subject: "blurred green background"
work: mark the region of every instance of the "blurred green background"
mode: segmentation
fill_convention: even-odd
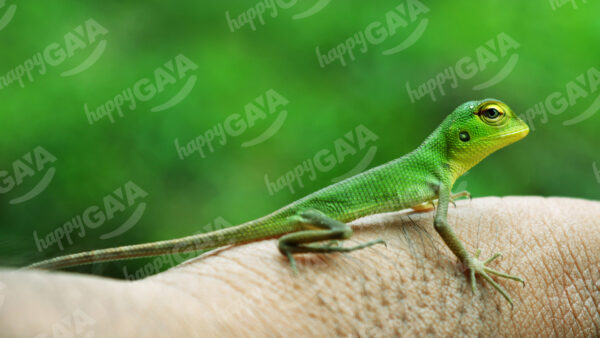
[[[594,162],[600,168],[600,112],[582,122],[566,126],[562,123],[574,118],[596,103],[600,88],[588,81],[588,69],[600,66],[600,2],[501,1],[487,2],[399,1],[357,2],[329,1],[275,2],[277,12],[267,8],[262,23],[256,17],[254,30],[247,24],[232,32],[228,20],[260,8],[265,2],[228,1],[224,2],[77,2],[61,4],[38,1],[23,3],[6,0],[0,10],[0,46],[1,119],[0,186],[5,192],[0,194],[0,266],[20,266],[55,256],[92,249],[175,238],[257,218],[326,185],[359,165],[372,145],[377,149],[369,168],[386,162],[413,150],[455,107],[467,100],[493,97],[503,100],[521,116],[557,91],[569,103],[560,114],[537,115],[527,120],[534,129],[526,139],[491,156],[456,183],[477,197],[515,195],[563,196],[600,199],[600,180],[594,176]],[[182,146],[236,114],[245,115],[245,106],[271,89],[290,102],[236,136],[228,135],[225,145],[213,140],[215,151],[180,159],[175,144],[176,138]],[[379,138],[362,148],[348,140],[354,150],[329,170],[317,171],[314,178],[302,177],[303,187],[293,182],[294,194],[287,189],[270,194],[264,178],[274,181],[324,149],[335,153],[336,141],[361,124]],[[138,101],[135,109],[123,108],[123,118],[115,114],[114,124],[106,117],[90,125],[83,106],[94,109],[144,79],[161,88],[145,102]],[[105,196],[113,196],[110,209],[124,208],[96,227],[85,227],[85,234],[71,233],[71,244],[63,237],[61,250],[56,243],[39,250],[34,235],[45,238],[93,205],[105,212]],[[470,79],[457,79],[456,88],[443,84],[445,95],[426,96],[412,102],[405,86],[415,89],[467,56],[477,61],[478,56],[486,58]],[[380,22],[387,34],[378,45],[367,42],[368,51],[354,50],[354,61],[346,54],[345,66],[338,60],[321,68],[315,48],[323,55],[375,22]],[[84,266],[73,270],[123,278],[146,266],[155,263],[159,270],[168,267],[152,258]],[[62,49],[67,55],[58,65],[48,65],[45,75],[34,69],[32,81],[9,83],[10,73],[38,53],[42,53],[51,45],[49,59],[55,61]],[[51,167],[56,169],[49,186],[31,200],[11,205],[11,201],[33,189]],[[141,218],[132,228],[110,239],[100,238],[125,223],[140,203],[146,203]],[[282,108],[288,113],[280,129],[265,141],[249,148],[241,145],[263,134],[275,122]],[[57,159],[38,170],[24,156],[40,146]],[[148,194],[130,205],[115,191],[130,181]],[[500,72],[513,54],[519,55],[515,66],[500,82],[482,90],[472,89]],[[105,39],[106,47],[90,67],[70,77],[60,74],[85,62]],[[167,62],[181,54],[198,67],[179,76]],[[165,110],[152,112],[153,107],[183,95],[179,93],[193,75],[196,81],[181,102]],[[407,48],[390,56],[382,53],[410,38],[421,24],[425,31]],[[502,32],[519,45],[503,53],[496,38]],[[24,176],[21,183],[8,190],[8,180]],[[86,27],[85,22],[90,18],[100,26]],[[418,13],[419,3],[428,10]]]

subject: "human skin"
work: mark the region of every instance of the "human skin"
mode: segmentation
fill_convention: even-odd
[[[514,309],[486,282],[478,278],[476,294],[472,292],[464,269],[441,240],[432,226],[433,212],[406,215],[401,213],[375,215],[352,223],[356,232],[351,241],[360,242],[384,238],[388,246],[375,246],[345,254],[297,255],[299,274],[293,274],[285,257],[279,253],[273,239],[215,251],[186,262],[165,272],[134,282],[60,272],[13,270],[0,270],[0,336],[33,336],[46,333],[50,337],[59,332],[82,336],[88,332],[99,336],[357,336],[424,335],[447,336],[600,336],[600,202],[562,198],[520,197],[497,198],[491,197],[460,201],[449,210],[448,220],[471,253],[480,247],[484,258],[499,250],[505,254],[489,266],[525,278],[526,285],[507,280],[497,279],[513,298]]]

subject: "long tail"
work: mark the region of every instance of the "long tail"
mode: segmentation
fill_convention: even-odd
[[[228,245],[248,242],[280,235],[291,231],[291,225],[288,225],[282,214],[272,215],[263,218],[236,226],[204,234],[194,235],[176,239],[97,250],[62,256],[46,260],[27,266],[26,269],[56,269],[99,262],[103,262],[162,255],[173,254],[217,248]]]

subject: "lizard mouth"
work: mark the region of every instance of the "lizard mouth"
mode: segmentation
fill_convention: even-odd
[[[484,139],[506,139],[504,138],[518,140],[523,138],[528,134],[530,130],[528,126],[525,125],[525,126],[519,129],[511,131],[498,135],[487,137]]]
[[[504,138],[505,137],[514,137],[520,139],[524,137],[528,134],[530,130],[528,126],[526,126],[521,129],[511,132],[501,135],[500,137]]]

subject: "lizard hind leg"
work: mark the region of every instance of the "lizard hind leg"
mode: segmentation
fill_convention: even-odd
[[[371,246],[377,244],[386,244],[382,239],[375,240],[350,247],[335,246],[331,243],[325,244],[316,244],[317,242],[326,241],[335,241],[347,239],[351,237],[353,233],[351,227],[344,223],[331,218],[318,210],[310,209],[295,216],[292,216],[294,220],[304,225],[312,230],[302,230],[288,234],[280,238],[278,244],[280,252],[288,258],[293,271],[297,272],[296,263],[292,254],[299,253],[320,253],[343,252],[349,252]]]

